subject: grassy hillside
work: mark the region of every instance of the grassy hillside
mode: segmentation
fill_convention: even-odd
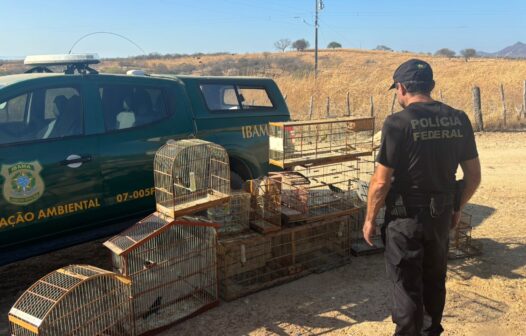
[[[246,75],[267,76],[275,79],[286,98],[294,119],[307,119],[310,103],[310,97],[314,96],[314,117],[324,117],[326,113],[326,100],[330,96],[331,115],[342,115],[346,113],[346,96],[349,91],[352,113],[356,115],[368,115],[370,110],[370,96],[374,99],[375,113],[381,121],[390,111],[394,93],[387,90],[392,81],[392,73],[401,62],[414,57],[422,58],[431,64],[434,70],[437,84],[434,94],[435,100],[442,96],[443,101],[457,108],[465,110],[472,118],[472,87],[477,84],[481,89],[485,125],[491,128],[499,127],[501,122],[502,108],[499,89],[500,84],[504,84],[508,114],[508,125],[512,127],[525,126],[518,120],[516,110],[522,103],[523,82],[526,78],[526,61],[518,60],[478,58],[465,61],[459,58],[450,59],[419,54],[341,49],[339,50],[323,50],[319,53],[320,65],[320,74],[316,82],[312,71],[313,53],[309,51],[303,52],[268,53],[231,55],[225,54],[146,58],[137,58],[105,60],[99,67],[102,71],[119,73],[138,68],[157,73],[169,73],[207,75]],[[8,63],[0,67],[0,73],[12,71],[21,64]],[[395,110],[400,109],[396,103]]]

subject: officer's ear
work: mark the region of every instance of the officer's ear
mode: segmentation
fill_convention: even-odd
[[[407,94],[407,90],[403,83],[397,83],[397,87],[398,95],[401,96],[405,96]]]

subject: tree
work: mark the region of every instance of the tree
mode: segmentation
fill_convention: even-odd
[[[342,48],[342,45],[340,43],[333,41],[334,42],[330,42],[327,47],[328,48],[334,49],[335,48]]]
[[[283,52],[291,45],[291,41],[288,39],[284,39],[286,38],[278,40],[274,43],[274,47],[279,50]]]
[[[447,48],[444,48],[440,49],[435,52],[435,56],[442,56],[450,58],[454,57],[456,54],[456,52]]]
[[[379,45],[373,50],[389,51],[393,51],[392,49],[384,45]]]
[[[292,48],[296,49],[298,51],[302,51],[308,48],[309,47],[309,43],[307,40],[303,39],[298,39],[300,40],[296,40],[292,45]]]
[[[467,48],[460,51],[461,54],[464,58],[466,62],[471,58],[475,57],[477,54],[476,50],[472,48]]]

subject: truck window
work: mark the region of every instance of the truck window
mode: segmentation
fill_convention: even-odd
[[[158,88],[147,87],[126,85],[109,85],[100,87],[99,91],[103,109],[106,127],[106,131],[119,130],[146,125],[162,119],[168,115],[166,105],[166,98],[162,89]]]
[[[68,87],[60,88],[38,89],[0,102],[0,144],[6,144],[64,137],[82,134],[82,123],[83,119],[82,110],[82,106],[79,92],[76,88]]]
[[[214,111],[239,110],[264,109],[275,108],[265,88],[261,87],[241,86],[237,86],[225,84],[201,84],[200,88],[207,106],[209,110]]]

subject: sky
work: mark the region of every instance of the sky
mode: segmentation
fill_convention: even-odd
[[[148,53],[172,53],[221,52],[242,53],[274,51],[274,42],[283,38],[294,40],[304,38],[314,45],[314,18],[315,0],[81,0],[0,0],[0,58],[14,58],[34,54],[67,53],[75,42],[87,34],[104,31],[120,35],[124,38],[109,34],[94,34],[81,39],[73,49],[72,53],[95,52],[102,57],[123,57]],[[526,0],[442,0],[433,2],[421,0],[324,0],[324,7],[319,16],[319,46],[325,48],[330,41],[337,41],[347,48],[373,49],[378,45],[385,45],[395,50],[406,50],[418,52],[433,52],[441,48],[449,48],[458,51],[465,48],[493,52],[520,41],[526,42]]]

